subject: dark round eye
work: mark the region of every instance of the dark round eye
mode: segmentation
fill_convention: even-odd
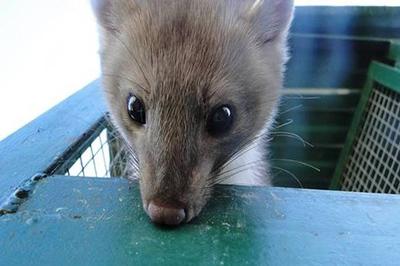
[[[131,118],[132,119],[138,123],[143,124],[147,123],[146,122],[145,117],[145,110],[143,102],[137,97],[134,95],[130,95],[128,96],[127,107],[128,113]]]
[[[206,127],[207,130],[210,135],[215,136],[215,137],[220,136],[229,131],[232,126],[234,117],[233,112],[233,108],[227,105],[223,105],[216,108],[211,112],[207,120]]]

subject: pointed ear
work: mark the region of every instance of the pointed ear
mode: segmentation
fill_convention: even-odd
[[[101,26],[106,30],[113,32],[118,31],[119,26],[123,21],[127,14],[132,10],[136,8],[136,0],[91,0],[92,8],[98,23]]]
[[[135,12],[139,10],[140,6],[138,2],[141,2],[138,0],[91,0],[92,9],[97,19],[99,25],[100,25],[105,29],[109,31],[116,32],[123,22],[125,18],[129,17]]]
[[[110,30],[114,28],[113,23],[111,19],[112,4],[112,0],[91,0],[91,5],[95,16],[99,24],[105,28]]]
[[[244,16],[245,19],[250,22],[251,26],[258,36],[258,41],[262,44],[273,40],[281,36],[286,37],[290,24],[292,20],[293,9],[293,0],[249,0],[249,4],[246,9]]]

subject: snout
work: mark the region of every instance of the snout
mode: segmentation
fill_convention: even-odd
[[[183,222],[186,218],[186,214],[185,210],[181,204],[163,203],[159,203],[156,201],[150,201],[149,206],[148,204],[147,212],[150,218],[154,223],[159,224],[171,226],[176,226]]]

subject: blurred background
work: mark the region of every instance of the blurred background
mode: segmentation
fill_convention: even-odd
[[[97,54],[98,47],[96,26],[88,0],[40,0],[36,1],[28,0],[0,0],[0,120],[0,141],[13,132],[38,116],[98,77],[100,72]],[[400,0],[323,0],[295,0],[296,5],[361,5],[400,6]]]
[[[78,90],[99,76],[99,61],[97,55],[98,48],[96,26],[88,0],[41,0],[37,1],[27,0],[0,0],[0,122],[0,140],[4,138]]]

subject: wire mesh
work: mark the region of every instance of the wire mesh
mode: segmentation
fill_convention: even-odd
[[[374,86],[368,101],[367,107],[363,115],[361,126],[355,139],[353,146],[342,175],[342,190],[381,193],[400,193],[400,94],[378,83],[374,83]]]
[[[76,153],[68,163],[67,166],[60,169],[61,173],[68,176],[97,177],[105,178],[115,176],[127,176],[128,172],[127,161],[127,156],[121,140],[116,136],[115,131],[112,127],[109,126],[96,130],[87,143],[83,146],[81,150]]]

